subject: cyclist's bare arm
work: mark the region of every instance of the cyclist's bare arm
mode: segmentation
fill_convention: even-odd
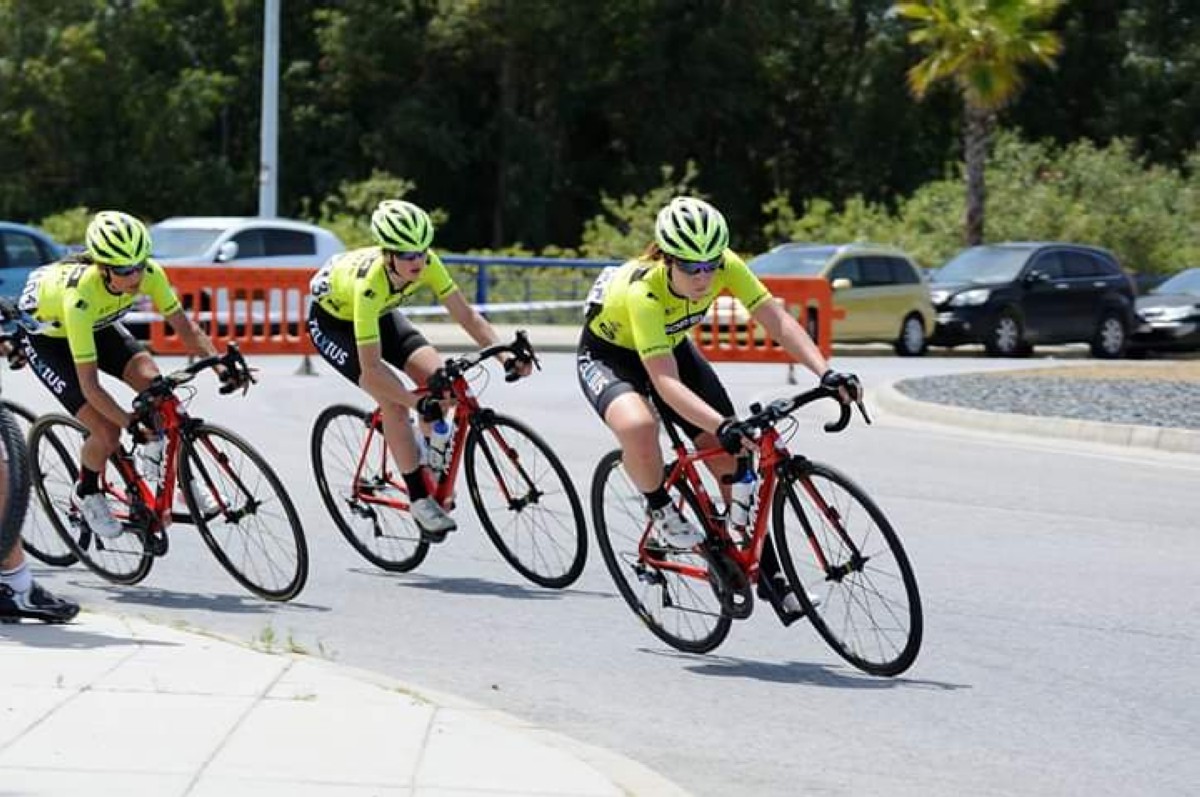
[[[108,391],[104,389],[99,380],[99,369],[96,363],[74,363],[83,396],[87,403],[103,416],[107,420],[123,429],[128,427],[132,419],[131,415],[125,411],[121,407]]]
[[[442,303],[452,317],[472,338],[482,349],[501,342],[497,332],[490,322],[476,311],[465,299],[460,291],[455,291],[442,299]],[[518,367],[518,373],[526,377],[532,370],[532,363],[521,363]],[[507,353],[497,354],[497,358],[502,364],[513,356]]]
[[[202,332],[190,316],[181,308],[166,316],[166,320],[175,332],[179,336],[190,353],[199,357],[206,357],[217,356],[218,353],[210,338]]]
[[[779,342],[788,354],[815,374],[818,378],[828,370],[828,363],[818,347],[801,324],[785,310],[779,301],[766,301],[752,313],[752,317],[765,328],[770,337]]]
[[[357,344],[357,348],[361,370],[360,386],[381,403],[397,404],[409,408],[415,408],[419,397],[407,388],[382,358],[379,342]]]
[[[643,362],[659,397],[684,418],[704,431],[715,433],[716,429],[725,419],[680,379],[676,362],[673,356],[668,353],[645,358]]]

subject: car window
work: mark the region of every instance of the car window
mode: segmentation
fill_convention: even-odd
[[[849,280],[854,284],[859,286],[862,282],[861,272],[858,258],[848,258],[841,261],[834,266],[829,275],[830,281],[843,278]]]
[[[218,229],[197,229],[162,227],[156,225],[150,229],[152,244],[152,257],[168,259],[184,259],[189,258],[198,260],[203,257],[222,231]]]
[[[758,276],[815,276],[820,274],[833,252],[832,248],[811,248],[801,250],[787,249],[768,253],[754,258],[748,263],[748,267]]]
[[[1040,253],[1031,264],[1031,270],[1040,272],[1051,279],[1060,279],[1064,277],[1066,270],[1063,261],[1063,253],[1056,251]]]
[[[255,229],[241,231],[230,239],[238,245],[236,259],[260,258],[265,256],[265,249],[263,231]]]
[[[43,261],[43,256],[34,238],[24,234],[13,232],[0,233],[3,239],[3,247],[7,266],[13,268],[30,268],[40,266]]]
[[[872,256],[859,258],[862,286],[886,286],[892,284],[893,280],[892,271],[888,258]]]
[[[1065,273],[1068,278],[1087,278],[1105,276],[1106,272],[1099,261],[1086,253],[1073,251],[1065,253],[1064,257],[1066,269]]]
[[[316,240],[313,234],[295,230],[269,229],[263,231],[263,240],[265,255],[269,257],[276,257],[308,255],[316,255]]]
[[[912,265],[907,261],[901,258],[892,257],[887,259],[891,270],[893,284],[916,284],[920,282],[920,278]]]

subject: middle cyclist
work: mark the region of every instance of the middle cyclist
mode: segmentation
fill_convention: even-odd
[[[382,200],[371,217],[371,231],[378,244],[335,255],[310,281],[312,303],[308,324],[309,335],[321,356],[346,378],[366,391],[380,405],[385,440],[403,477],[410,500],[410,513],[425,540],[439,543],[457,524],[430,495],[422,471],[419,449],[409,418],[409,409],[416,409],[426,421],[441,417],[438,404],[409,390],[386,364],[402,369],[416,384],[422,384],[443,364],[441,356],[397,308],[421,287],[429,287],[450,315],[482,348],[500,342],[495,328],[466,301],[438,255],[430,250],[435,230],[427,213],[415,204],[399,200]],[[532,363],[509,361],[512,355],[501,355],[506,368],[525,376],[531,372]]]

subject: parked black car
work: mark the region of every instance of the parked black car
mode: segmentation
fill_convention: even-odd
[[[1137,298],[1135,305],[1137,324],[1130,338],[1130,354],[1141,355],[1153,351],[1184,351],[1200,349],[1200,268],[1191,268],[1178,273],[1159,285],[1144,296]]]
[[[1134,325],[1134,286],[1111,253],[1096,247],[1053,242],[1013,243],[972,247],[962,251],[935,272],[930,286],[937,322],[930,344],[950,346],[980,342],[992,356],[1021,356],[1031,354],[1034,344],[1089,342],[1094,357],[1121,358]]]

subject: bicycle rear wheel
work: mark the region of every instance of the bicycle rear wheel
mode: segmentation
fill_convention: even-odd
[[[63,415],[46,415],[38,419],[31,428],[29,438],[29,453],[33,485],[42,509],[65,545],[88,569],[110,582],[129,585],[142,581],[150,571],[154,560],[140,535],[127,532],[113,539],[102,538],[90,532],[70,502],[78,477],[79,453],[88,431],[76,419]],[[130,509],[122,497],[125,483],[110,460],[102,479],[102,486],[114,516],[127,519]]]
[[[599,549],[622,598],[655,635],[674,648],[691,653],[706,653],[720,645],[730,632],[732,619],[722,608],[719,592],[710,580],[661,569],[647,563],[640,554],[639,547],[648,527],[643,495],[633,483],[622,465],[622,451],[614,450],[605,455],[596,467],[591,488],[593,521]],[[695,523],[703,524],[693,496],[676,492],[673,496],[683,512]],[[670,560],[708,572],[707,563],[701,555],[690,552],[670,552]]]
[[[220,564],[245,588],[266,600],[285,601],[292,599],[303,589],[308,573],[308,552],[299,517],[289,495],[269,464],[249,443],[235,433],[222,427],[204,423],[186,433],[180,453],[180,484],[189,512],[202,537]]]
[[[506,561],[523,576],[538,585],[549,588],[565,588],[577,580],[585,565],[587,542],[587,526],[580,499],[565,468],[557,456],[539,435],[517,420],[486,410],[479,423],[472,426],[465,448],[465,469],[470,494],[478,516],[487,534]]]
[[[6,405],[0,404],[0,558],[6,557],[19,540],[28,509],[30,486],[29,464],[25,440],[16,421]]]
[[[801,458],[793,458],[777,485],[772,503],[774,537],[783,569],[815,629],[838,654],[859,669],[874,675],[896,676],[910,667],[918,654],[923,632],[923,615],[915,577],[905,552],[889,521],[862,488],[834,468]],[[814,607],[809,592],[820,599]]]
[[[338,529],[355,550],[369,562],[387,571],[406,572],[414,569],[424,561],[430,548],[408,513],[367,499],[372,498],[391,499],[408,503],[407,491],[398,483],[399,476],[393,468],[382,432],[373,434],[369,451],[366,445],[369,413],[350,405],[333,405],[322,411],[315,422],[311,438],[311,458],[315,476],[322,499]]]
[[[26,552],[45,564],[58,567],[68,567],[79,560],[66,545],[58,534],[38,501],[34,500],[30,502],[20,534],[23,547]],[[29,431],[38,416],[21,405],[5,400],[1,404],[10,411],[20,430],[23,441],[28,441]]]

